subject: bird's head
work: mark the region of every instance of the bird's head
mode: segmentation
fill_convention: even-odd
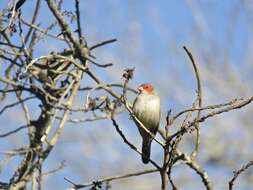
[[[153,94],[155,90],[154,89],[154,88],[151,84],[147,83],[143,84],[142,84],[137,88],[139,92],[139,93],[152,94]]]

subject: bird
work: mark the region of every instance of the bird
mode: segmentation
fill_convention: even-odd
[[[135,99],[133,103],[133,111],[134,115],[145,127],[147,129],[155,136],[158,130],[159,126],[161,113],[160,108],[160,98],[153,86],[149,83],[145,83],[140,85],[137,89],[138,89],[138,94]],[[140,125],[138,121],[135,118],[134,120],[138,128],[140,134],[142,138],[142,161],[145,165],[146,164],[148,163],[150,159],[151,143],[153,139]]]

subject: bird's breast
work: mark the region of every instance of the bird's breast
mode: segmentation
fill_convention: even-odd
[[[136,116],[151,132],[155,132],[157,129],[159,125],[160,117],[160,98],[156,95],[149,95],[143,94],[145,95],[140,95],[135,99],[133,110]]]

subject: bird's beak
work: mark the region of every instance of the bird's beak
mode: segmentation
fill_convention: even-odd
[[[139,93],[140,93],[144,90],[142,86],[140,86],[137,88]]]

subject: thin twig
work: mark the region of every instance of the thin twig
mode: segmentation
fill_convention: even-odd
[[[37,0],[36,3],[34,11],[32,15],[33,15],[32,19],[31,24],[34,24],[35,23],[37,18],[38,18],[40,6],[41,4],[41,0]],[[32,32],[33,28],[31,27],[30,26],[29,30],[26,35],[24,40],[25,44],[27,43],[30,36]],[[20,18],[19,22],[22,22],[22,19]]]
[[[19,131],[26,128],[31,127],[31,125],[25,125],[21,126],[16,129],[3,134],[0,134],[0,138],[3,138],[18,132]]]
[[[115,83],[110,83],[112,84],[105,84],[109,87],[113,87],[124,88],[124,85]],[[88,87],[83,87],[78,90],[80,91],[85,91],[93,89],[95,87],[86,86]],[[137,94],[138,93],[137,90],[133,89],[134,88],[127,87],[126,89],[129,91],[134,92],[132,93]],[[95,89],[97,90],[100,90],[104,88],[101,87],[99,88]]]
[[[241,167],[241,168],[233,172],[234,174],[233,178],[229,181],[229,190],[232,190],[233,188],[234,183],[236,179],[237,179],[239,175],[245,171],[250,167],[253,166],[253,160],[250,161],[246,164]]]
[[[80,15],[80,0],[75,0],[75,11],[77,19],[76,18],[77,24],[77,28],[78,28],[77,30],[79,39],[79,43],[82,44],[82,30],[81,26],[80,22],[81,24]]]
[[[198,121],[196,118],[194,121],[190,122],[184,126],[178,131],[171,135],[168,140],[170,140],[177,136],[181,134],[181,135],[187,132],[190,128],[196,124],[196,122],[203,122],[207,119],[211,117],[213,117],[217,115],[237,109],[239,109],[247,105],[253,101],[253,96],[246,99],[241,99],[236,102],[233,104],[224,108],[213,111],[199,118]]]
[[[28,26],[45,35],[49,37],[64,41],[65,40],[61,38],[56,36],[56,35],[51,34],[49,33],[45,30],[34,24],[31,24],[22,19],[21,20],[21,21],[23,24]]]
[[[63,169],[66,165],[65,166],[66,161],[64,160],[60,162],[62,163],[58,164],[60,165],[56,167],[56,168],[46,172],[42,173],[43,176],[49,175],[59,171],[59,170]]]
[[[110,39],[112,40],[107,40],[105,41],[92,46],[88,49],[90,49],[90,51],[99,47],[106,45],[110,43],[112,43],[117,41],[117,39]]]
[[[213,105],[209,105],[204,107],[198,108],[194,108],[186,109],[182,111],[181,111],[174,116],[173,116],[172,120],[174,121],[175,120],[180,116],[188,112],[192,112],[201,110],[202,111],[204,110],[215,109],[223,107],[228,106],[236,102],[239,99],[235,99],[231,101],[226,103]]]
[[[97,66],[103,68],[110,67],[114,65],[112,63],[104,64],[100,64],[88,58],[87,59],[88,61]]]
[[[183,46],[183,48],[186,52],[191,61],[191,62],[193,66],[195,75],[197,82],[197,96],[198,108],[201,108],[202,106],[202,90],[200,76],[198,68],[196,63],[191,52],[188,50],[186,46]],[[195,157],[199,149],[200,141],[200,126],[199,122],[196,122],[195,127],[196,125],[196,141],[194,150],[191,154],[192,157]],[[196,119],[198,120],[200,117],[201,110],[198,110],[197,116]]]
[[[30,96],[32,97],[28,97],[20,100],[11,104],[9,104],[3,107],[0,111],[0,115],[7,109],[15,106],[22,103],[31,99],[34,99],[36,97],[34,96]]]
[[[210,190],[212,189],[211,182],[209,181],[207,173],[202,169],[201,168],[191,157],[186,155],[187,154],[183,154],[181,158],[185,161],[187,165],[191,168],[201,177],[202,181],[206,188],[206,190]]]
[[[47,4],[51,11],[54,15],[62,29],[70,41],[72,43],[73,47],[77,48],[79,51],[80,53],[81,51],[81,49],[79,45],[74,36],[74,35],[70,29],[69,25],[68,25],[63,16],[59,11],[57,8],[57,6],[53,0],[46,0]]]
[[[96,182],[100,182],[100,183],[112,181],[118,180],[126,178],[139,176],[141,175],[148,174],[160,171],[157,169],[149,169],[151,170],[147,170],[136,172],[130,173],[123,175],[113,176],[102,179],[96,180]],[[75,186],[69,189],[73,189],[75,190],[87,187],[94,185],[94,181],[82,184],[76,184],[74,183],[70,180],[65,177],[64,179],[73,185]]]
[[[111,119],[114,126],[119,135],[120,135],[125,143],[132,149],[136,152],[140,154],[141,156],[142,154],[142,152],[137,149],[132,143],[130,143],[124,135],[122,131],[120,130],[119,126],[113,116],[113,112],[111,115]],[[158,169],[160,169],[160,166],[154,162],[154,161],[150,159],[150,162]]]

